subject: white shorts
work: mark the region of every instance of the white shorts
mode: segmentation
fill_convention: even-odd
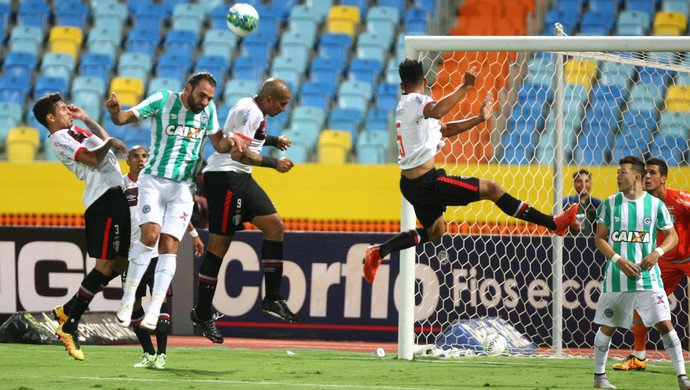
[[[646,327],[651,327],[660,322],[671,319],[670,309],[667,295],[663,290],[657,291],[645,290],[647,291],[623,292],[616,292],[602,293],[598,301],[594,321],[597,324],[616,328],[620,327],[629,329],[632,327],[633,315],[633,311],[637,311]]]
[[[139,193],[138,206],[140,222],[142,224],[150,222],[158,224],[161,228],[161,232],[181,240],[187,228],[193,211],[194,201],[191,191],[190,184],[162,178],[146,174],[141,174],[138,181]]]

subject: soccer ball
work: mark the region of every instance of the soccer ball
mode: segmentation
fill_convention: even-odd
[[[234,34],[240,37],[246,37],[255,31],[258,26],[259,20],[259,16],[257,11],[252,5],[244,3],[237,3],[230,8],[229,9],[227,15],[227,26]]]
[[[484,353],[489,356],[496,356],[508,353],[508,345],[507,341],[505,337],[497,333],[493,333],[486,336],[481,343]]]

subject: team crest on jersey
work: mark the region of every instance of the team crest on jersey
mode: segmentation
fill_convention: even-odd
[[[643,222],[645,226],[650,226],[652,222],[651,217],[644,217]]]
[[[605,309],[604,314],[606,317],[611,318],[614,316],[614,313],[612,309]]]
[[[200,122],[204,124],[207,123],[208,119],[208,114],[207,116],[204,112],[203,114],[201,114],[200,118]]]
[[[151,209],[150,205],[145,205],[142,209],[143,213],[146,214],[150,212],[151,210]]]
[[[651,239],[651,235],[647,232],[641,231],[613,231],[610,236],[612,241],[617,242],[645,243],[649,243]]]
[[[417,104],[421,105],[423,102],[421,96],[415,96],[415,98],[414,99]]]
[[[656,303],[657,305],[666,303],[663,295],[657,295],[656,298]]]

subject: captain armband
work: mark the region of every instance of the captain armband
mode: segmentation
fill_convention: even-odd
[[[278,160],[275,158],[268,156],[263,156],[261,161],[260,164],[261,167],[267,167],[274,168],[274,170],[277,166]]]
[[[266,134],[265,145],[270,146],[274,146],[274,147],[278,146],[279,138],[279,137],[271,135],[267,135]]]

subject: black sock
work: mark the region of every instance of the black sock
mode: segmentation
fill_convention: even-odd
[[[158,354],[166,354],[167,349],[168,331],[170,324],[171,320],[170,316],[168,312],[168,307],[167,302],[164,302],[161,307],[161,311],[157,325],[155,335],[156,333],[156,338]]]
[[[503,212],[516,218],[540,225],[552,230],[557,229],[552,216],[544,214],[534,208],[528,204],[513,197],[510,194],[506,193],[498,199],[495,203]]]
[[[412,247],[426,242],[429,240],[428,233],[425,228],[418,228],[408,231],[399,233],[387,241],[380,245],[379,249],[380,257],[382,258],[392,252]]]
[[[102,285],[107,284],[108,277],[95,269],[92,269],[84,279],[75,297],[67,320],[63,326],[63,331],[70,333],[76,331],[78,327],[78,323],[82,315],[95,295],[102,290]]]
[[[155,349],[151,340],[150,334],[148,330],[142,328],[138,325],[132,327],[134,332],[142,347],[144,352],[151,355],[155,355],[156,353]]]
[[[262,255],[261,255],[265,281],[266,295],[266,299],[273,300],[277,300],[281,298],[280,294],[283,272],[283,241],[270,241],[264,239],[262,246]]]
[[[197,296],[197,303],[195,311],[199,319],[206,320],[211,318],[211,307],[215,292],[219,270],[222,264],[222,258],[207,251],[205,256],[201,264],[198,277]]]

